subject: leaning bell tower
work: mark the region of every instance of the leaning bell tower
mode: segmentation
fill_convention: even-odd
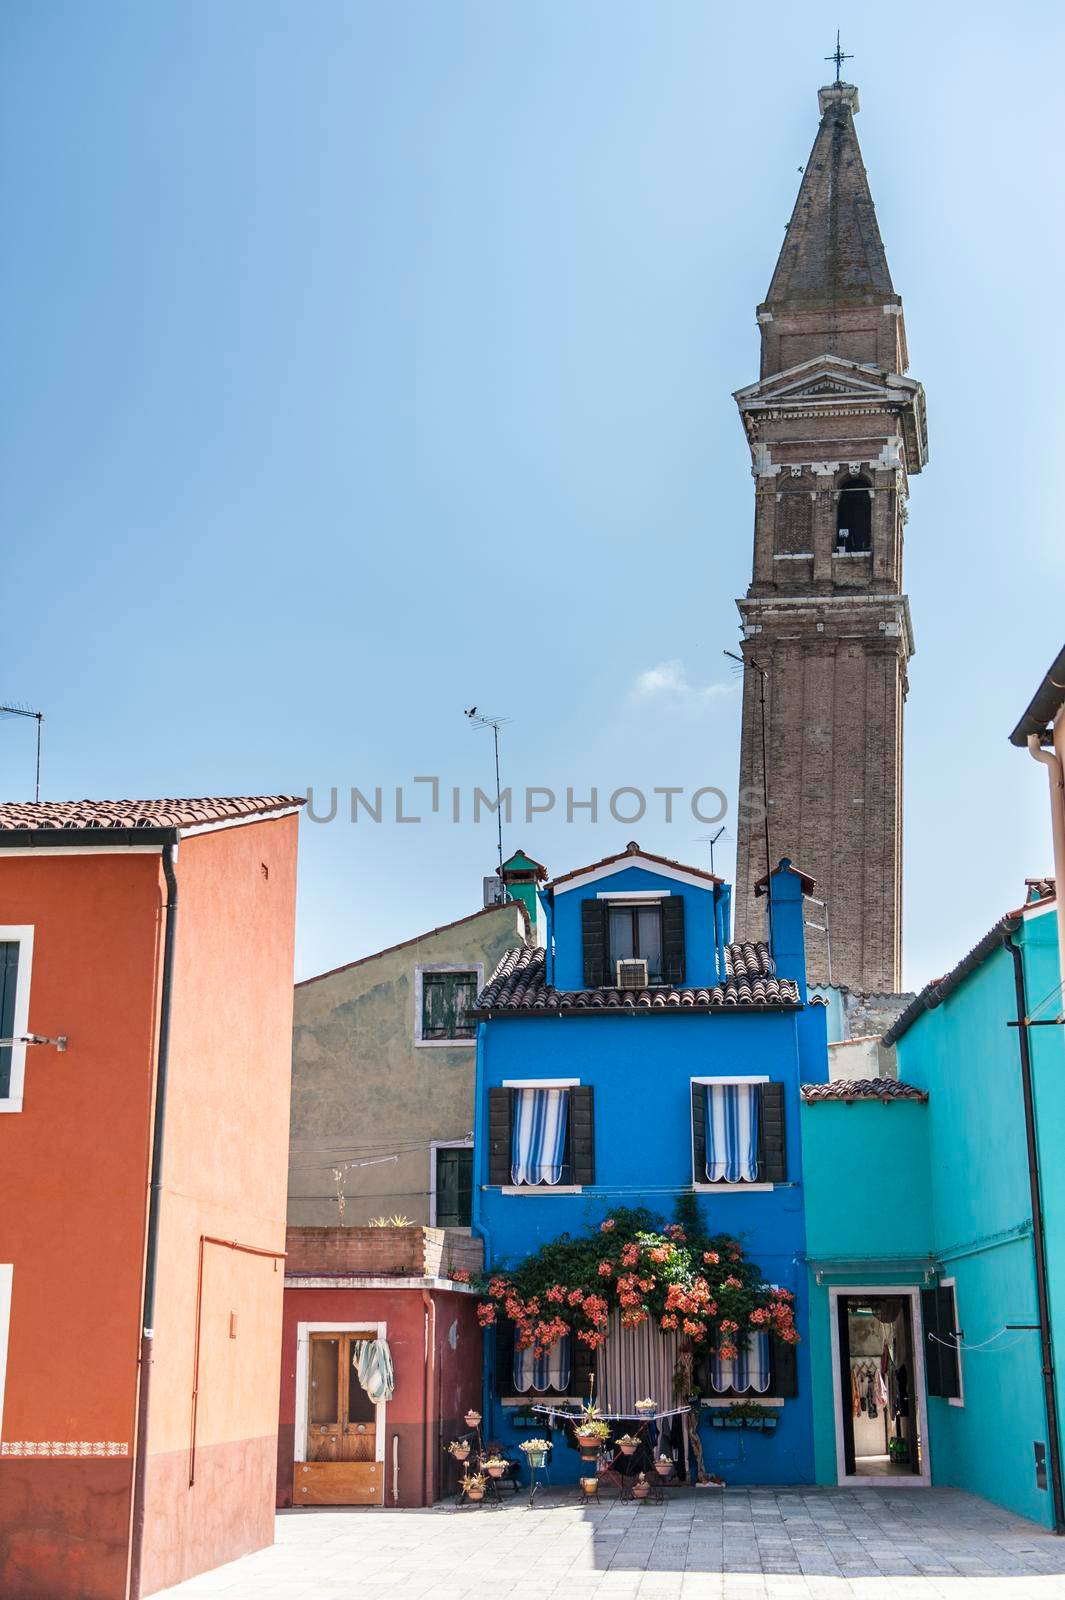
[[[817,883],[816,896],[827,904],[833,982],[868,992],[896,992],[901,985],[903,711],[913,639],[901,568],[908,482],[928,458],[922,385],[909,376],[902,302],[893,285],[853,121],[860,107],[857,88],[839,81],[819,91],[820,123],[766,300],[756,311],[761,337],[760,378],[735,395],[750,447],[755,496],[752,582],[739,606],[745,662],[737,858],[737,929],[740,937],[763,936],[765,912],[755,888],[765,872],[765,836],[759,808],[763,789],[762,692],[772,864],[785,854]],[[828,941],[820,931],[807,936],[812,981],[829,979]]]

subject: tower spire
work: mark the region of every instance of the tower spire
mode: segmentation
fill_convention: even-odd
[[[853,59],[853,55],[843,52],[840,43],[840,31],[838,28],[835,51],[824,59],[828,61],[834,61],[836,66],[836,75],[835,84],[839,85],[842,81],[841,71],[843,62],[849,59]]]

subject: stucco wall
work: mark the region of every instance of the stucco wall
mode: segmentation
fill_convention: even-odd
[[[417,1224],[430,1222],[431,1140],[460,1141],[473,1131],[474,1043],[420,1045],[415,1042],[416,969],[421,965],[482,966],[486,980],[504,953],[525,940],[527,926],[523,909],[508,903],[295,987],[288,1216],[293,1225],[359,1225],[380,1214],[401,1213]],[[332,1169],[344,1163],[398,1153],[399,1160],[344,1171],[344,1217],[339,1215]]]

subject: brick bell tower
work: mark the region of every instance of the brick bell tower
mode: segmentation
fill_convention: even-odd
[[[907,599],[902,590],[902,556],[908,480],[928,459],[924,393],[907,372],[908,358],[901,300],[894,290],[854,126],[858,89],[838,81],[818,92],[821,120],[766,300],[756,312],[761,334],[761,377],[735,395],[750,446],[755,492],[753,577],[746,598],[739,600],[745,663],[737,853],[737,926],[740,937],[765,934],[765,902],[754,891],[765,872],[765,839],[760,814],[751,812],[762,793],[761,691],[764,681],[772,865],[785,854],[817,882],[816,895],[828,903],[833,982],[866,992],[896,992],[901,986],[901,938],[903,711],[913,640]],[[809,932],[810,980],[829,979],[825,935]]]

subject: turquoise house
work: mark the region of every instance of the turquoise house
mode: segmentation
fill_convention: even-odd
[[[903,1487],[934,1483],[968,1490],[1065,1532],[1057,1384],[1065,1322],[1065,1172],[1058,1154],[1065,1120],[1065,1042],[1059,1025],[1057,932],[1052,884],[1033,882],[1025,905],[1003,917],[947,976],[926,987],[884,1037],[897,1047],[898,1078],[806,1086],[801,1109],[816,1480],[820,1482]]]

